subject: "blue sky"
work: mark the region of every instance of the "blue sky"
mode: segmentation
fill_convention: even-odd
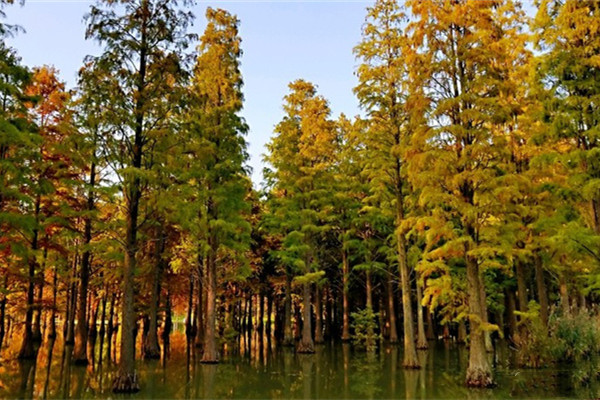
[[[265,151],[264,144],[269,140],[274,127],[283,115],[281,104],[289,82],[298,78],[304,78],[318,85],[320,93],[329,100],[335,116],[342,112],[350,116],[356,115],[359,111],[352,89],[356,82],[354,74],[356,62],[351,50],[359,41],[366,8],[372,1],[199,1],[194,9],[197,19],[193,30],[200,34],[205,27],[204,11],[207,6],[223,8],[237,15],[241,22],[244,55],[242,59],[242,70],[245,82],[245,109],[243,113],[251,129],[247,137],[254,182],[258,186],[262,177],[262,155]],[[60,70],[61,77],[71,87],[75,84],[77,71],[86,55],[98,53],[99,49],[95,43],[85,40],[83,18],[93,1],[70,0],[26,0],[25,6],[9,6],[6,11],[8,23],[21,25],[27,31],[8,41],[16,48],[24,63],[29,66],[52,65]]]

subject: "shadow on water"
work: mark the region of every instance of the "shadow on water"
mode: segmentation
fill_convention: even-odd
[[[349,343],[317,346],[316,353],[309,355],[296,354],[293,348],[278,348],[269,341],[252,340],[252,345],[244,343],[223,353],[221,364],[201,364],[197,348],[187,345],[184,335],[177,333],[172,336],[169,349],[162,360],[139,361],[137,368],[143,386],[138,398],[266,398],[281,399],[342,398],[365,399],[396,398],[432,399],[534,398],[598,397],[600,386],[597,373],[599,364],[594,360],[538,370],[512,368],[511,351],[501,346],[489,357],[496,367],[495,373],[499,386],[493,389],[473,390],[464,387],[464,372],[468,359],[468,348],[449,341],[430,344],[429,350],[417,353],[423,368],[416,370],[403,370],[402,365],[402,346],[384,346],[376,352],[367,353],[356,350]],[[72,346],[64,346],[59,339],[47,341],[40,347],[36,361],[22,362],[3,355],[0,371],[0,398],[44,399],[69,398],[113,398],[110,386],[116,369],[106,346],[97,343],[104,351],[97,351],[95,362],[85,367],[73,366],[71,358]]]

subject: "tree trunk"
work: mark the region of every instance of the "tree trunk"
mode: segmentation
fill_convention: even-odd
[[[388,278],[386,283],[387,287],[388,318],[390,327],[389,334],[389,340],[390,344],[398,344],[398,334],[397,329],[396,314],[394,296],[394,288],[392,274]]]
[[[516,259],[515,266],[517,282],[517,289],[519,312],[527,312],[528,310],[527,292],[526,288],[525,275],[524,267],[522,261]],[[522,323],[519,328],[520,335],[523,336],[525,332],[525,327]],[[520,316],[519,321],[524,321]]]
[[[170,334],[172,330],[173,326],[172,317],[172,308],[170,292],[167,290],[165,309],[165,316],[162,334],[163,343],[164,351],[164,359],[166,359],[169,353],[170,349]]]
[[[204,320],[205,300],[208,301],[205,295],[204,276],[203,270],[204,260],[201,258],[199,258],[198,267],[197,274],[198,272],[197,298],[196,311],[195,315],[196,319],[195,324],[196,328],[195,333],[195,342],[196,348],[203,348],[205,340],[205,322]]]
[[[324,298],[325,304],[325,314],[324,337],[326,341],[330,341],[332,336],[332,326],[334,322],[333,319],[333,306],[331,294],[331,289],[328,284],[325,288]]]
[[[508,322],[507,326],[508,328],[508,337],[514,341],[517,330],[517,321],[515,312],[516,308],[515,294],[512,288],[508,288],[505,290],[506,306],[506,318]]]
[[[479,277],[479,288],[480,292],[481,304],[482,322],[486,324],[489,322],[487,307],[487,298],[485,290],[485,283],[482,275],[480,272]],[[491,338],[491,332],[488,330],[484,330],[483,335],[484,333],[484,339],[485,347],[487,352],[493,352],[493,346]]]
[[[412,305],[411,300],[411,293],[407,260],[405,236],[401,232],[397,232],[397,238],[398,256],[402,293],[404,337],[404,351],[403,368],[420,368],[419,362],[417,357],[414,330]],[[400,221],[402,221],[402,213],[399,211],[398,222],[397,226],[400,226]]]
[[[32,334],[33,342],[39,345],[42,341],[41,325],[42,317],[42,313],[43,295],[45,283],[45,274],[47,255],[47,248],[44,248],[42,265],[37,275],[38,284],[37,295],[37,299],[35,303],[34,310],[33,321]]]
[[[548,297],[544,274],[543,264],[543,260],[540,254],[536,254],[534,259],[535,265],[535,273],[539,304],[540,304],[540,316],[543,326],[546,327],[548,326],[549,314],[549,308]]]
[[[302,322],[303,322],[301,339],[298,345],[297,350],[298,353],[315,353],[312,335],[311,312],[311,294],[310,283],[303,283],[303,317]]]
[[[264,322],[264,300],[265,298],[264,293],[261,289],[257,297],[258,301],[258,313],[257,320],[258,328],[257,326],[258,334],[259,338],[263,338],[265,329]]]
[[[88,349],[90,353],[92,364],[94,363],[95,347],[97,336],[97,323],[98,311],[100,303],[97,299],[92,310],[90,321],[88,325],[89,326],[88,337]]]
[[[158,229],[157,239],[155,245],[155,262],[153,274],[152,290],[150,304],[148,333],[145,339],[143,352],[146,359],[160,359],[161,352],[158,340],[158,312],[160,297],[161,281],[163,266],[163,255],[165,247],[166,238],[163,226],[161,224]]]
[[[32,324],[34,307],[35,273],[37,262],[34,255],[29,255],[28,264],[28,279],[27,300],[26,309],[25,326],[22,344],[18,356],[19,359],[26,360],[34,359],[36,354],[34,347],[33,333]],[[31,246],[33,252],[37,251],[38,247],[38,228],[34,228]],[[36,223],[37,221],[40,209],[40,199],[38,195],[36,202],[35,209]]]
[[[567,283],[565,278],[563,274],[559,274],[559,288],[561,304],[561,307],[564,315],[569,315],[570,313],[569,297]]]
[[[216,344],[216,296],[217,292],[216,271],[216,258],[217,244],[215,239],[212,234],[209,234],[209,242],[210,249],[208,253],[206,267],[206,321],[204,329],[204,340],[203,355],[201,361],[203,363],[218,363],[218,356]]]
[[[2,294],[4,295],[1,295],[0,306],[0,353],[1,351],[4,339],[6,332],[5,330],[6,328],[5,322],[6,318],[6,301],[7,303],[6,295]],[[8,279],[6,275],[3,280],[3,289],[7,288],[7,281]]]
[[[427,306],[426,308],[425,306],[425,313],[427,324],[427,328],[426,332],[428,341],[429,340],[434,340],[437,338],[435,333],[434,326],[434,321],[432,313]]]
[[[53,300],[51,314],[50,319],[50,323],[49,332],[47,337],[50,339],[56,339],[56,319],[57,301],[58,281],[56,265],[53,269]],[[1,339],[0,342],[1,345]]]
[[[291,281],[292,279],[290,274],[286,273],[285,295],[284,302],[284,335],[283,346],[293,346],[294,342],[293,332],[292,325],[292,292]]]
[[[73,262],[71,273],[70,298],[69,296],[67,307],[67,314],[65,319],[66,323],[65,341],[65,345],[74,345],[75,327],[75,323],[76,305],[78,294],[76,280],[79,257],[76,252]]]
[[[190,275],[189,283],[188,302],[186,324],[186,334],[188,342],[191,343],[195,335],[193,327],[194,326],[193,321],[193,309],[194,305],[193,301],[194,297],[194,277],[192,272]]]
[[[461,344],[465,344],[466,342],[467,334],[465,320],[461,319],[458,323],[457,343]]]
[[[99,355],[98,362],[100,366],[102,364],[103,356],[104,340],[106,332],[106,326],[105,322],[106,316],[107,292],[106,294],[106,290],[102,297],[101,304],[100,328],[98,333],[99,339]]]
[[[268,340],[271,340],[272,324],[273,302],[272,293],[270,289],[267,293],[267,313],[266,334]]]
[[[316,344],[324,344],[323,329],[323,317],[322,296],[322,292],[320,288],[318,282],[315,286],[315,308],[316,312],[315,341]]]
[[[416,286],[417,296],[417,349],[421,350],[425,350],[428,348],[428,344],[425,331],[424,319],[422,301],[422,291],[420,283],[417,278]]]
[[[343,287],[342,296],[343,314],[342,341],[350,341],[349,324],[349,303],[348,299],[349,281],[350,270],[348,256],[345,248],[342,252],[342,259],[343,273],[342,271]]]
[[[466,248],[467,277],[467,285],[469,308],[470,339],[469,358],[469,362],[466,375],[466,385],[470,387],[489,387],[494,385],[491,369],[487,357],[485,345],[484,333],[481,327],[481,321],[483,321],[483,310],[480,286],[479,267],[476,259],[467,254],[470,249]]]
[[[77,313],[77,324],[75,336],[75,344],[73,358],[73,362],[78,365],[86,365],[88,362],[86,353],[87,341],[87,317],[86,313],[87,303],[86,305],[88,290],[90,265],[91,253],[89,247],[92,237],[92,219],[87,215],[84,219],[84,246],[85,250],[82,259],[80,270],[80,280],[79,297]],[[87,199],[87,211],[90,212],[94,210],[95,163],[92,161],[91,166],[89,183],[90,187]]]
[[[112,342],[112,338],[114,331],[114,310],[115,306],[116,296],[115,292],[113,292],[111,298],[111,303],[109,311],[109,316],[107,330],[107,351],[109,362],[111,359]]]

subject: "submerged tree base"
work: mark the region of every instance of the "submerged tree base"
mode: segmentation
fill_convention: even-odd
[[[492,377],[491,372],[482,369],[476,368],[468,368],[466,376],[466,386],[476,388],[489,388],[497,386]]]
[[[137,379],[137,375],[135,372],[132,374],[119,374],[113,382],[113,389],[112,389],[114,393],[135,393],[141,390]]]
[[[417,369],[421,369],[421,365],[417,362],[404,362],[403,364],[403,368],[406,369],[411,369],[415,370]]]
[[[424,342],[417,342],[416,347],[417,350],[427,350],[428,348],[428,342],[426,341]]]
[[[296,352],[302,354],[310,354],[315,353],[314,345],[311,343],[306,343],[300,342],[297,347]]]

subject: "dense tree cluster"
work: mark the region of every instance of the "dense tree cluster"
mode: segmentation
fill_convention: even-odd
[[[191,34],[191,0],[104,0],[91,7],[86,17],[86,38],[99,42],[101,54],[85,59],[76,88],[68,91],[53,66],[27,68],[4,40],[18,29],[5,23],[0,26],[0,347],[22,359],[35,359],[40,342],[61,337],[72,353],[72,363],[85,365],[96,358],[119,361],[113,390],[126,393],[140,389],[135,370],[136,351],[146,359],[167,357],[174,318],[184,319],[188,344],[199,352],[203,363],[217,363],[222,351],[234,351],[255,341],[295,346],[298,353],[313,353],[317,344],[343,339],[373,352],[381,342],[403,343],[403,367],[420,368],[418,351],[427,349],[429,340],[451,339],[470,345],[466,384],[484,388],[495,384],[488,356],[496,340],[511,340],[525,364],[532,365],[531,343],[552,334],[552,321],[593,309],[600,280],[600,4],[592,0],[538,0],[536,17],[528,20],[518,0],[458,1],[377,0],[368,8],[361,41],[353,50],[359,63],[355,91],[363,113],[355,118],[335,117],[315,84],[299,79],[291,83],[283,102],[284,115],[268,144],[262,191],[253,188],[248,173],[240,61],[242,54],[238,18],[221,9],[206,9],[207,26],[202,36]],[[0,12],[10,1],[0,1]]]

